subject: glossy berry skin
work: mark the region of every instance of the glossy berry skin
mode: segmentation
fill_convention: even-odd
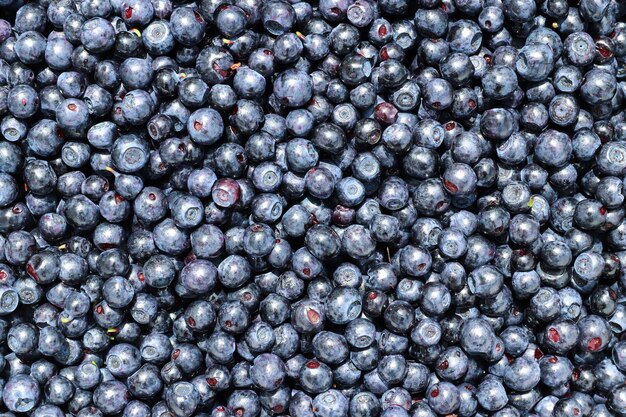
[[[101,409],[102,409],[109,413],[113,413],[121,411],[125,405],[127,401],[125,398],[127,391],[126,387],[121,383],[117,381],[108,381],[102,383],[94,392],[94,404]]]
[[[85,21],[81,28],[81,42],[89,52],[102,53],[112,48],[114,44],[114,29],[108,21],[102,18],[96,17],[95,18]]]
[[[193,141],[199,144],[206,145],[214,143],[221,137],[224,128],[221,116],[214,110],[206,108],[208,109],[200,109],[190,115],[187,124],[187,128]]]
[[[206,22],[199,12],[191,9],[192,8],[178,8],[172,12],[170,18],[171,26],[173,30],[172,34],[176,40],[178,42],[185,46],[191,46],[195,45],[201,41],[206,27]]]
[[[263,390],[274,390],[280,386],[285,377],[285,366],[281,359],[275,355],[269,354],[262,354],[256,358],[250,370],[250,375],[253,383]]]
[[[274,83],[274,94],[279,102],[283,105],[291,107],[299,107],[305,104],[312,96],[312,82],[309,76],[304,72],[297,70],[289,70],[280,74]]]
[[[569,35],[565,40],[563,47],[564,54],[571,63],[577,66],[583,66],[592,62],[593,58],[592,48],[594,47],[592,38],[587,33],[581,32],[576,32]]]
[[[39,97],[33,88],[27,85],[20,85],[11,89],[7,97],[8,109],[11,113],[13,115],[18,118],[27,118],[35,114],[39,105]]]
[[[16,412],[25,412],[34,408],[40,400],[40,389],[35,379],[28,375],[16,375],[8,380],[3,390],[3,401],[9,410]]]

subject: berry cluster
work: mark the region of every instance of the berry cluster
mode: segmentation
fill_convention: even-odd
[[[3,417],[104,417],[626,417],[626,2],[615,0],[0,0],[0,315],[0,412]]]

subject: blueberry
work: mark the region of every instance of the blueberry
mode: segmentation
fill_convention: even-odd
[[[274,94],[279,102],[283,105],[291,107],[298,107],[302,106],[310,100],[312,95],[312,82],[309,75],[300,70],[288,70],[279,75],[274,82]]]
[[[600,70],[593,70],[585,74],[583,83],[580,88],[580,92],[583,99],[588,103],[593,105],[613,99],[617,87],[613,75],[606,71]]]
[[[9,410],[16,412],[24,412],[32,410],[39,403],[41,394],[40,388],[36,380],[30,376],[21,374],[13,376],[9,379],[4,386],[2,394],[4,403]]]
[[[509,67],[502,65],[496,65],[487,71],[485,75],[482,79],[482,86],[486,95],[496,99],[502,99],[512,94],[517,86],[517,77],[514,71]]]
[[[563,52],[565,56],[572,65],[579,66],[584,66],[591,63],[594,57],[595,45],[590,35],[584,32],[575,32],[568,35],[563,44]]]
[[[88,51],[96,53],[106,52],[112,48],[115,42],[114,33],[115,35],[115,30],[109,21],[100,17],[95,17],[84,22],[81,27],[80,41]]]
[[[220,115],[213,109],[206,108],[204,109],[199,109],[190,115],[187,124],[187,128],[193,141],[199,144],[208,145],[216,142],[222,136],[224,129],[223,121]]]
[[[74,392],[74,387],[70,381],[66,378],[59,375],[55,375],[46,383],[44,387],[44,391],[46,396],[46,400],[50,403],[57,405],[61,405],[65,403],[73,396]]]
[[[8,108],[9,112],[17,118],[28,118],[35,114],[39,106],[39,98],[37,92],[31,87],[27,85],[21,85],[11,88],[7,97]]]
[[[285,374],[286,369],[284,364],[280,358],[272,354],[262,354],[256,357],[250,369],[250,376],[254,384],[262,390],[271,391],[277,389],[282,383],[286,375]]]
[[[323,393],[319,394],[313,399],[312,404],[318,411],[316,415],[320,415],[334,417],[347,414],[349,405],[345,396],[339,391],[331,389]]]
[[[128,401],[126,398],[127,394],[127,389],[125,385],[118,381],[107,381],[101,383],[95,390],[93,396],[94,405],[107,414],[112,414],[121,412]]]
[[[202,40],[206,26],[206,22],[200,13],[190,7],[184,7],[182,8],[178,8],[173,11],[170,18],[172,33],[177,42],[178,42],[185,46],[192,46],[197,44]]]
[[[143,0],[143,1],[134,0],[132,1],[125,1],[120,4],[121,16],[127,24],[133,27],[140,27],[149,23],[152,19],[154,12],[154,8],[151,2]]]

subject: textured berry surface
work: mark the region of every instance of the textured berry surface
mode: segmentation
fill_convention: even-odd
[[[506,417],[626,417],[626,3],[617,0],[0,0],[0,413],[2,417]]]

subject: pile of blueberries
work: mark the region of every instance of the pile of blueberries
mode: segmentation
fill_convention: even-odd
[[[613,0],[0,0],[0,417],[192,417],[626,417],[626,1]]]

